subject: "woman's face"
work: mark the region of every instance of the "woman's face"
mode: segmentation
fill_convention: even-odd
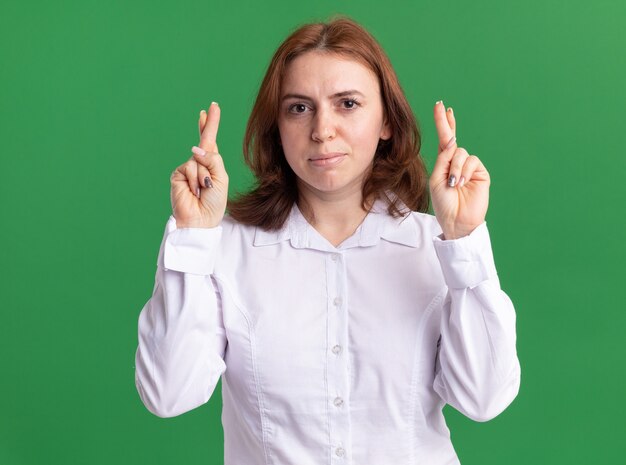
[[[350,194],[361,190],[363,181],[372,163],[379,140],[391,137],[389,126],[384,122],[382,101],[377,76],[359,62],[334,54],[313,51],[301,55],[288,65],[283,81],[278,122],[281,143],[287,162],[298,177],[299,187],[322,193]]]

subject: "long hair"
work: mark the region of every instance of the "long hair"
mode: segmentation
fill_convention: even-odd
[[[319,51],[340,55],[359,62],[374,72],[379,82],[385,118],[389,123],[392,135],[389,140],[379,140],[371,169],[364,181],[362,189],[363,208],[367,210],[367,201],[380,197],[388,201],[388,213],[395,217],[408,213],[401,210],[401,201],[409,210],[427,212],[429,207],[428,174],[420,154],[421,138],[417,123],[387,55],[372,35],[356,22],[348,18],[340,17],[326,23],[315,23],[303,25],[290,35],[277,49],[269,65],[261,85],[247,125],[243,143],[244,159],[256,177],[256,186],[250,191],[240,195],[228,204],[229,216],[244,224],[258,226],[267,230],[276,230],[282,227],[298,197],[297,178],[287,162],[279,141],[278,123],[281,88],[287,65],[297,57],[309,51]]]

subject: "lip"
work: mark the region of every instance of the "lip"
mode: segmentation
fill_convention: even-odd
[[[340,162],[347,155],[344,153],[334,152],[332,153],[321,154],[308,159],[314,166],[333,166]]]

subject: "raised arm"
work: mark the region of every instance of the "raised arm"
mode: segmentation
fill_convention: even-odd
[[[153,294],[141,311],[138,326],[138,345],[135,362],[136,386],[144,405],[154,414],[161,417],[171,417],[181,414],[207,402],[211,396],[221,375],[226,369],[224,358],[227,342],[222,316],[220,296],[211,277],[213,266],[221,236],[221,227],[210,229],[193,228],[176,230],[176,221],[172,216],[167,224],[165,235],[160,250]]]
[[[221,375],[225,370],[224,356],[227,343],[222,317],[219,293],[211,277],[220,242],[222,230],[220,224],[225,212],[228,187],[228,178],[216,141],[221,109],[214,102],[207,112],[202,111],[199,120],[200,144],[192,149],[194,155],[174,171],[170,179],[173,215],[168,222],[159,253],[153,294],[142,310],[139,318],[138,331],[139,344],[136,354],[136,385],[141,398],[148,409],[158,416],[167,417],[178,415],[205,403],[210,398]]]
[[[439,344],[434,388],[443,400],[473,420],[486,421],[501,413],[517,395],[520,383],[520,367],[516,351],[515,309],[510,299],[501,289],[494,262],[486,223],[483,223],[467,236],[454,240],[443,240],[442,235],[435,238],[434,244],[448,289],[443,304],[440,325],[441,338]]]
[[[499,414],[518,394],[520,380],[520,368],[516,352],[515,311],[510,299],[501,289],[494,262],[485,218],[488,207],[490,176],[480,159],[456,145],[456,121],[452,110],[439,101],[434,105],[434,117],[439,139],[439,152],[429,183],[434,212],[444,233],[433,242],[449,289],[443,304],[438,364],[434,388],[444,400],[472,419],[485,421]]]

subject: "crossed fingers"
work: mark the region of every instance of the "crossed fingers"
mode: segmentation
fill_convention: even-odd
[[[447,179],[447,185],[450,187],[461,187],[472,178],[473,174],[478,170],[484,169],[482,163],[478,157],[471,155],[463,148],[457,147],[456,134],[456,122],[452,108],[446,109],[442,101],[438,101],[435,105],[434,112],[434,118],[438,136],[438,156],[433,173],[438,177]]]

